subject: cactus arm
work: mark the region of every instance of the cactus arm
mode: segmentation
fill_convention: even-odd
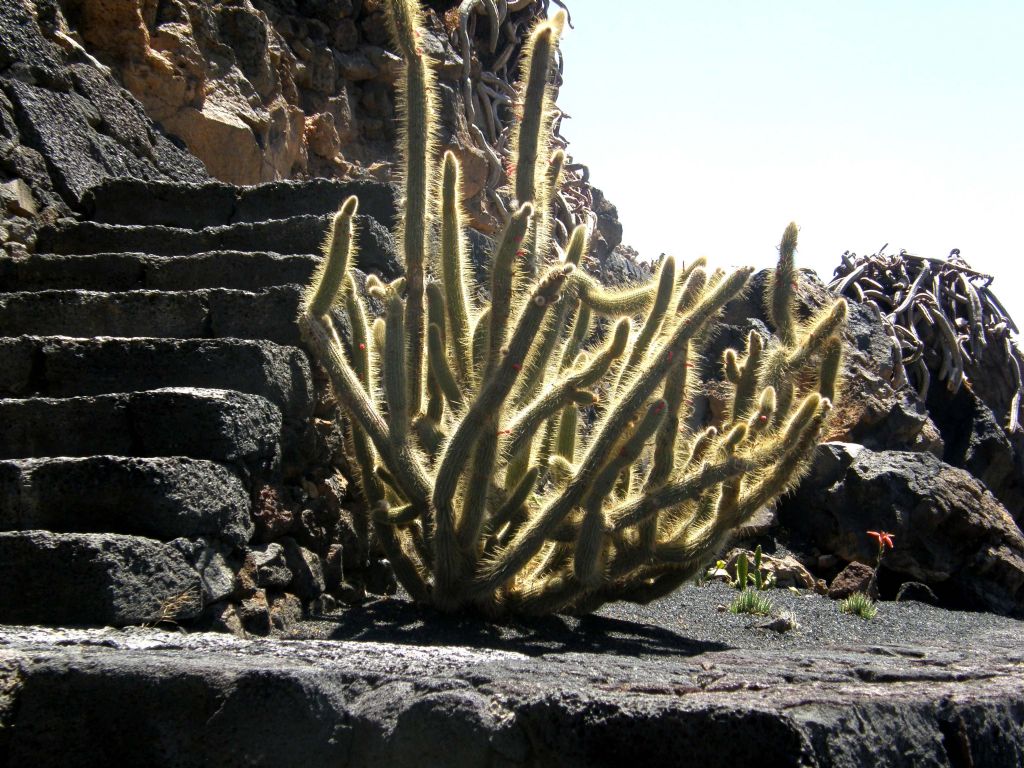
[[[697,436],[692,445],[685,466],[692,467],[699,465],[707,454],[714,442],[718,434],[717,428],[713,427],[709,427]]]
[[[389,299],[386,310],[385,325],[386,332],[383,361],[384,381],[384,390],[387,407],[390,439],[399,446],[407,441],[410,422],[407,387],[405,315],[402,300],[393,294]]]
[[[846,321],[848,314],[848,305],[845,299],[839,299],[828,308],[817,315],[806,334],[800,337],[799,344],[786,359],[786,367],[790,370],[796,370],[806,363],[810,357],[820,352],[828,339],[838,333]]]
[[[476,378],[481,378],[486,361],[488,344],[488,330],[490,323],[490,307],[488,306],[481,312],[473,326],[472,345],[473,370]]]
[[[742,419],[753,404],[759,377],[763,344],[763,338],[755,331],[751,331],[748,336],[747,345],[747,354],[743,364],[739,369],[732,401],[730,416],[732,423]]]
[[[603,315],[615,317],[639,315],[649,310],[655,296],[656,286],[653,281],[633,287],[618,289],[605,288],[597,280],[580,270],[573,276],[580,300],[589,306],[592,311]]]
[[[364,302],[358,292],[350,274],[344,284],[344,300],[352,334],[351,354],[353,370],[369,395],[373,400],[373,391],[371,385],[371,372],[373,368],[373,362],[371,356],[371,347],[369,339],[370,329],[366,315]]]
[[[550,139],[553,116],[552,103],[553,97],[550,74],[554,54],[566,15],[559,11],[552,20],[541,21],[532,29],[522,54],[522,68],[524,84],[517,108],[520,119],[513,129],[511,146],[513,155],[514,197],[518,204],[532,203],[538,211],[548,211],[551,192],[545,176],[549,161],[547,145]],[[537,227],[524,247],[525,265],[524,272],[529,278],[536,274],[538,263],[538,248],[547,246],[548,233]]]
[[[460,200],[461,182],[461,169],[453,153],[449,151],[444,155],[441,203],[441,268],[448,324],[448,336],[458,378],[464,387],[468,388],[473,380],[472,338],[470,324],[470,308],[468,300],[467,280],[469,274],[462,222],[463,214]]]
[[[407,446],[397,446],[392,442],[387,425],[377,411],[343,353],[341,344],[328,321],[312,319],[309,315],[301,315],[299,319],[304,336],[318,357],[324,364],[332,383],[332,387],[340,404],[346,408],[365,431],[384,462],[394,470],[398,482],[403,493],[411,503],[423,510],[427,509],[430,496],[430,486],[417,458]]]
[[[477,556],[476,548],[481,539],[481,535],[486,521],[486,505],[488,492],[497,454],[498,438],[496,428],[492,424],[478,439],[470,461],[470,469],[462,509],[462,513],[458,521],[457,536],[459,547],[474,564]]]
[[[623,470],[627,470],[638,458],[646,443],[659,428],[665,417],[666,404],[664,400],[657,400],[649,406],[639,424],[617,453],[596,475],[589,491],[583,502],[585,513],[576,547],[573,564],[574,574],[581,584],[588,588],[593,588],[599,585],[603,577],[602,557],[604,553],[607,528],[607,521],[601,506]]]
[[[633,344],[629,359],[626,366],[626,370],[634,370],[645,356],[650,345],[666,317],[667,311],[674,292],[675,282],[675,260],[671,257],[667,257],[661,263],[657,280],[657,288],[654,299],[645,322]]]
[[[628,500],[610,511],[608,516],[610,529],[615,532],[621,532],[632,526],[640,524],[648,517],[658,511],[697,499],[705,491],[723,482],[760,468],[771,456],[763,456],[758,459],[738,456],[730,456],[707,462],[677,479],[637,499]]]
[[[354,196],[349,196],[344,202],[332,220],[331,230],[323,248],[324,256],[305,292],[303,303],[303,310],[314,318],[320,318],[328,313],[348,273],[354,237],[354,217],[358,207],[358,199]]]
[[[445,397],[452,406],[456,408],[461,407],[463,394],[448,363],[443,344],[443,332],[436,324],[430,323],[428,344],[430,370]]]
[[[665,483],[670,477],[674,468],[679,428],[679,413],[685,396],[689,365],[689,343],[682,346],[679,354],[666,376],[663,397],[666,402],[666,417],[656,437],[652,468],[645,484],[645,491],[649,491]]]
[[[563,408],[558,423],[555,445],[555,452],[571,464],[575,460],[576,444],[578,429],[578,410],[574,404]]]
[[[540,334],[540,340],[531,350],[528,363],[524,367],[524,373],[517,388],[514,400],[519,406],[528,398],[533,396],[542,383],[549,368],[549,362],[554,358],[556,346],[563,332],[571,307],[569,301],[561,301],[553,313],[550,313],[546,323]],[[578,267],[587,244],[585,227],[581,225],[573,230],[566,252],[564,262]]]
[[[487,532],[499,532],[513,517],[527,501],[535,486],[539,475],[539,467],[532,467],[521,477],[505,501],[497,509],[487,522]]]
[[[783,345],[790,346],[796,341],[795,304],[795,287],[796,274],[794,264],[794,254],[797,245],[798,229],[795,223],[790,223],[785,229],[779,248],[779,260],[777,266],[770,279],[768,290],[768,314]]]
[[[500,363],[505,343],[512,306],[512,300],[515,266],[515,258],[527,233],[534,210],[531,204],[524,204],[514,213],[506,226],[495,250],[491,278],[491,296],[486,363],[484,377],[485,382],[492,378]]]
[[[831,408],[829,401],[823,400],[816,411],[800,431],[796,441],[790,444],[790,448],[769,469],[751,489],[745,491],[737,503],[737,512],[741,520],[748,514],[752,513],[793,487],[797,483],[809,464],[813,448],[819,437],[821,428]]]
[[[590,332],[591,312],[587,305],[576,301],[576,311],[571,334],[562,352],[559,370],[564,370],[572,365]]]
[[[424,25],[422,13],[417,0],[390,0],[385,7],[392,38],[401,52],[404,64],[399,86],[399,96],[405,118],[400,140],[400,153],[403,164],[403,185],[405,208],[400,220],[397,239],[405,259],[407,289],[405,311],[405,327],[407,338],[407,399],[409,412],[415,416],[422,408],[425,348],[424,279],[425,253],[433,215],[428,200],[434,172],[433,163],[436,141],[437,109],[435,93],[435,75],[419,41]]]
[[[572,370],[551,386],[546,393],[536,399],[513,418],[508,428],[509,436],[505,444],[505,451],[512,455],[517,454],[532,438],[543,422],[576,398],[577,392],[593,385],[607,372],[613,361],[623,354],[628,339],[630,324],[628,319],[623,319],[617,325],[603,350],[579,370]]]

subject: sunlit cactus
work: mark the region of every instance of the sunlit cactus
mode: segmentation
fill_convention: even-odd
[[[713,561],[734,529],[794,485],[809,462],[838,389],[845,304],[841,300],[804,324],[794,314],[796,226],[786,228],[779,263],[765,300],[778,338],[749,334],[744,350],[727,350],[723,367],[733,395],[720,424],[688,426],[688,402],[702,387],[702,352],[722,308],[745,291],[752,269],[709,273],[703,258],[686,267],[666,257],[651,282],[622,288],[604,287],[581,268],[588,240],[584,226],[574,229],[564,252],[551,241],[550,215],[565,156],[551,145],[552,62],[564,21],[562,13],[537,25],[530,35],[517,105],[522,120],[511,144],[509,192],[514,204],[491,253],[487,302],[472,282],[463,232],[459,163],[451,152],[435,162],[431,63],[419,48],[422,18],[414,0],[388,0],[392,31],[407,63],[403,100],[404,214],[398,227],[407,276],[386,284],[374,277],[366,288],[384,307],[383,317],[371,320],[352,274],[356,201],[350,197],[339,210],[299,318],[305,340],[327,372],[347,423],[348,447],[371,527],[411,597],[446,610],[479,610],[488,614],[584,612],[615,599],[647,601],[671,591]],[[340,315],[352,329],[344,343],[334,327]]]

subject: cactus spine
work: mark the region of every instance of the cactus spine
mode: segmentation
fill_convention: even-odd
[[[449,152],[434,171],[435,114],[432,65],[419,47],[423,18],[414,0],[386,0],[392,33],[406,63],[402,81],[404,210],[398,233],[407,275],[388,283],[369,277],[365,289],[385,307],[382,317],[369,320],[353,271],[355,199],[345,201],[334,220],[322,263],[307,292],[298,321],[306,342],[323,365],[347,420],[348,451],[369,510],[365,522],[395,565],[397,576],[415,599],[450,611],[472,606],[490,612],[588,611],[610,599],[650,600],[676,587],[713,559],[734,527],[792,486],[806,466],[839,387],[846,306],[841,300],[803,324],[796,318],[795,225],[787,227],[764,301],[777,337],[748,336],[744,350],[727,350],[722,365],[733,392],[721,423],[690,425],[687,397],[702,369],[701,354],[720,310],[743,293],[752,270],[708,273],[704,258],[684,267],[667,257],[654,280],[620,289],[603,286],[579,268],[588,247],[583,227],[573,230],[564,258],[557,259],[551,237],[552,207],[566,155],[552,148],[552,61],[564,20],[562,13],[534,27],[527,46],[518,108],[523,115],[512,139],[509,190],[515,203],[491,254],[489,301],[479,301],[466,258],[458,159]],[[343,344],[333,324],[342,309],[352,330],[349,345]],[[604,327],[603,338],[591,341],[594,326]]]

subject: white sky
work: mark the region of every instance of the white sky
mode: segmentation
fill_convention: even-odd
[[[889,250],[944,257],[955,246],[975,268],[996,275],[993,288],[1020,326],[1024,321],[1024,0],[946,0],[717,2],[569,0],[574,27],[564,35],[565,79],[558,104],[572,116],[561,128],[575,159],[590,166],[592,180],[618,208],[626,242],[651,259],[663,251],[685,260],[704,254],[715,264],[771,264],[784,226],[793,219],[801,226],[798,265],[812,267],[827,281],[845,249],[869,254],[888,242]]]

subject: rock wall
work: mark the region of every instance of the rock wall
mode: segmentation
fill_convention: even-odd
[[[18,1],[0,3],[0,187],[5,217],[19,217],[22,221],[0,228],[0,241],[25,241],[20,244],[32,247],[30,222],[38,216],[48,221],[67,214],[80,204],[86,190],[107,178],[129,176],[151,180],[200,181],[208,176],[199,161],[179,146],[148,118],[141,104],[122,88],[110,71],[96,60],[69,33],[58,5],[50,0],[33,3]]]
[[[80,208],[83,191],[109,177],[197,181],[207,175],[238,186],[283,179],[327,178],[392,180],[396,133],[395,84],[399,59],[391,50],[380,0],[16,0],[3,6],[0,75],[7,97],[0,105],[0,137],[6,139],[0,158],[0,180],[13,182],[0,191],[9,214],[30,217],[56,203],[54,218]],[[486,16],[483,3],[461,15],[457,2],[429,2],[427,48],[438,68],[441,112],[441,143],[461,157],[466,207],[477,230],[492,232],[500,221],[505,180],[504,155],[513,118],[512,101],[524,36],[535,19],[546,12],[547,0],[503,4],[498,26]],[[593,250],[603,258],[622,242],[615,206],[589,184],[587,167],[570,161],[557,203],[563,239],[574,223],[593,217]],[[12,238],[32,247],[22,225]],[[50,92],[46,99],[25,87],[41,87]],[[556,120],[555,141],[566,147]]]

